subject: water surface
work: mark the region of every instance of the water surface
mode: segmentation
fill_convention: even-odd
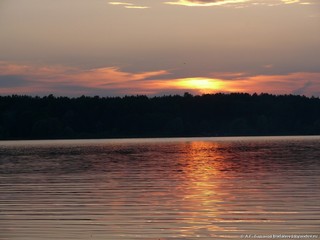
[[[0,142],[0,240],[94,239],[240,239],[241,235],[298,234],[320,234],[320,137],[250,137],[246,138],[196,138],[160,139],[94,140],[26,141]]]

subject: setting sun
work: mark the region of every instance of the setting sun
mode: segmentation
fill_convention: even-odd
[[[215,90],[221,90],[222,84],[219,80],[214,79],[202,78],[187,78],[185,79],[179,80],[177,84],[180,88],[181,87],[189,89],[196,89],[201,91],[210,92],[214,91]]]

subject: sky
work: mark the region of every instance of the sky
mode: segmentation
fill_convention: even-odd
[[[0,0],[0,95],[18,94],[31,95],[81,96],[82,95],[117,96],[143,94],[152,96],[157,95],[180,94],[187,92],[194,94],[241,92],[255,93],[290,94],[320,97],[320,0],[109,0]]]

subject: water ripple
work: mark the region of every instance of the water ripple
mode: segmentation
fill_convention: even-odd
[[[162,139],[114,140],[19,142],[0,142],[0,239],[6,240],[81,239],[210,239],[239,239],[242,234],[260,235],[277,234],[320,234],[320,176],[320,137],[279,137],[277,138],[242,138]]]

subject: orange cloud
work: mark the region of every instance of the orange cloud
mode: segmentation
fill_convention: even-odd
[[[251,1],[249,0],[179,0],[175,2],[166,2],[166,4],[176,5],[191,6],[218,6],[232,4],[246,3]]]
[[[79,68],[75,68],[59,66],[44,66],[22,65],[3,62],[0,62],[0,94],[28,94],[34,92],[54,92],[57,87],[59,87],[58,92],[67,94],[74,92],[82,94],[88,94],[88,90],[107,90],[126,89],[128,95],[130,87],[138,90],[138,88],[144,89],[140,81],[151,81],[150,78],[169,74],[170,73],[164,70],[144,72],[134,73],[125,72],[116,67],[109,67],[84,70]],[[23,79],[25,86],[17,86],[14,84],[10,85],[10,76],[19,76],[19,79]],[[6,79],[6,87],[1,86],[1,79]],[[68,89],[64,90],[62,86],[68,86]],[[83,89],[80,92],[75,89]],[[75,90],[72,89],[73,86]]]
[[[274,6],[282,4],[292,4],[294,3],[309,4],[308,0],[307,2],[303,0],[176,0],[178,1],[170,2],[165,2],[166,4],[175,5],[179,5],[193,7],[198,7],[219,6],[240,6],[259,5],[263,5]]]
[[[235,79],[237,80],[229,80],[224,82],[224,86],[228,89],[228,92],[238,92],[261,93],[261,92],[277,94],[295,94],[313,96],[320,96],[320,72],[311,73],[305,72],[299,73],[292,73],[285,75],[261,75],[251,76],[240,78]]]
[[[225,73],[213,73],[208,76],[177,78],[173,74],[165,70],[142,72],[136,73],[126,72],[117,67],[108,67],[83,70],[84,69],[59,66],[37,66],[13,64],[0,62],[0,94],[38,94],[43,95],[51,93],[58,95],[118,95],[145,94],[149,95],[160,94],[171,94],[182,93],[186,91],[196,94],[223,92],[242,92],[257,93],[264,92],[278,94],[302,94],[310,96],[320,96],[320,72],[308,73],[309,72],[293,73],[285,75],[249,75],[245,73],[223,72]]]
[[[315,1],[313,0],[176,0],[174,1],[164,2],[164,4],[173,5],[178,5],[192,7],[199,7],[222,6],[230,6],[243,7],[253,5],[260,5],[275,6],[283,4],[290,4],[297,3],[306,5],[307,4],[311,4],[313,3],[309,1]],[[142,6],[138,5],[128,2],[122,2],[119,1],[115,2],[109,2],[110,5],[115,5],[130,9],[142,9],[151,8],[148,6]]]

